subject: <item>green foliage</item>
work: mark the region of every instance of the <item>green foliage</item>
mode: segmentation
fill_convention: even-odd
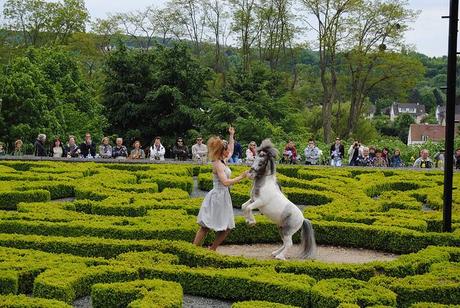
[[[175,44],[170,48],[157,45],[149,51],[145,52],[136,50],[130,52],[124,45],[119,44],[117,50],[108,56],[106,68],[106,79],[104,87],[104,102],[110,121],[110,130],[122,136],[139,137],[148,142],[158,135],[171,137],[183,135],[190,129],[200,126],[202,113],[200,109],[203,105],[204,92],[206,88],[205,82],[209,77],[209,71],[203,67],[193,58],[185,45],[181,44]]]
[[[0,111],[0,138],[12,144],[17,137],[31,141],[35,139],[38,133],[45,133],[51,138],[55,136],[60,136],[65,140],[69,134],[84,136],[86,131],[91,131],[96,140],[101,136],[107,119],[101,115],[102,107],[94,98],[94,92],[88,84],[82,77],[76,61],[67,53],[59,49],[30,49],[25,56],[16,58],[10,66],[2,67],[0,73],[0,79],[5,89],[1,92],[2,104]]]

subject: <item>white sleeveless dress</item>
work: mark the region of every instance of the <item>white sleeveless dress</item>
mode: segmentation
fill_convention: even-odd
[[[217,175],[213,173],[213,188],[205,197],[201,206],[197,219],[198,224],[204,227],[206,227],[215,231],[222,231],[235,228],[233,209],[229,188],[223,185],[219,180]],[[224,171],[227,177],[230,178],[231,172],[230,168],[227,165]]]

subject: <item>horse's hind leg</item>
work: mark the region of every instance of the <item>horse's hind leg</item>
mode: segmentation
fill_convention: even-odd
[[[283,245],[279,248],[271,253],[272,256],[275,257],[283,250],[285,245],[284,246],[284,241],[283,241]],[[281,237],[283,239],[282,228],[280,227],[279,226],[278,230]]]
[[[280,251],[275,257],[275,258],[280,260],[284,260],[286,259],[285,254],[292,246],[293,245],[292,238],[292,234],[290,235],[284,235],[282,239],[284,244]]]

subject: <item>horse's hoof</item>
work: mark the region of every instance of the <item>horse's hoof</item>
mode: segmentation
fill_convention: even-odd
[[[282,260],[286,260],[286,258],[284,256],[278,255],[274,257],[276,258],[274,259]]]
[[[256,225],[256,222],[254,221],[249,221],[248,224],[251,228],[252,227]]]

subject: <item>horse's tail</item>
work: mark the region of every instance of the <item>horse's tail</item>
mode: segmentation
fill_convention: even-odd
[[[302,250],[301,251],[300,258],[309,258],[313,257],[316,253],[316,243],[314,234],[314,230],[312,224],[309,219],[304,219],[302,226],[301,233],[301,246]]]

